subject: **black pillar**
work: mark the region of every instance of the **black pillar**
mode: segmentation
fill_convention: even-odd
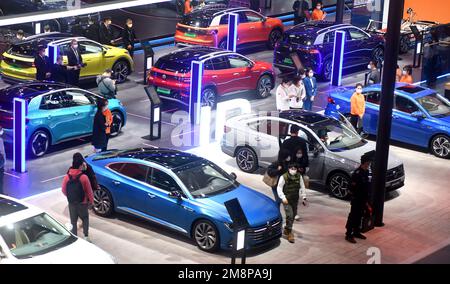
[[[343,22],[344,13],[345,9],[345,0],[337,0],[336,7],[336,14],[335,23],[338,24],[342,24]]]
[[[404,0],[390,0],[384,57],[384,68],[382,80],[382,92],[380,106],[376,147],[376,155],[372,182],[374,195],[373,202],[375,220],[374,221],[375,226],[383,226],[383,216],[385,196],[385,189],[386,175],[389,152],[389,145],[392,117],[392,111],[394,100],[394,94],[396,79],[396,68],[398,57],[401,21],[403,16]]]

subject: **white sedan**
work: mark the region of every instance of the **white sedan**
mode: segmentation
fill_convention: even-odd
[[[65,264],[112,264],[116,262],[113,257],[101,249],[90,243],[75,236],[62,225],[46,213],[39,209],[16,199],[0,195],[0,264]]]

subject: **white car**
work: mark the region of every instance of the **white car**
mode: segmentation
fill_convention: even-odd
[[[0,264],[107,264],[112,264],[116,262],[113,257],[101,249],[90,243],[75,236],[62,225],[46,213],[36,207],[26,204],[19,200],[2,195],[0,195]]]

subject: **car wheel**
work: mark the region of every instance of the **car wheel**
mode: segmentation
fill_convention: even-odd
[[[339,173],[334,173],[328,180],[328,187],[332,196],[333,196],[340,199],[346,199],[349,195],[349,190],[350,180],[348,176],[346,174],[338,172]]]
[[[256,154],[251,148],[247,147],[241,147],[236,153],[236,162],[240,170],[249,173],[255,172],[258,168],[258,158]]]
[[[111,126],[111,131],[110,135],[113,137],[118,136],[123,126],[123,119],[122,115],[118,112],[116,111],[114,111],[112,112],[113,122]]]
[[[227,48],[227,39],[225,38],[221,41],[220,42],[218,46],[219,49],[223,49],[226,50]]]
[[[402,36],[401,35],[400,42],[399,53],[402,54],[404,54],[408,52],[409,50],[409,37],[406,35]]]
[[[273,29],[269,35],[269,36],[268,40],[267,45],[269,49],[274,49],[277,42],[281,39],[282,35],[282,32],[278,29]]]
[[[46,154],[50,145],[50,137],[49,133],[43,130],[38,130],[32,135],[30,140],[29,145],[30,152],[33,157],[41,157]]]
[[[442,158],[446,158],[446,159],[450,158],[450,139],[448,136],[444,135],[437,135],[431,140],[430,147],[431,153],[437,157]]]
[[[323,80],[328,81],[332,80],[331,79],[332,73],[332,61],[329,59],[328,59],[324,62],[323,67],[322,76]]]
[[[94,192],[94,202],[93,209],[96,214],[103,217],[107,217],[112,215],[114,211],[113,201],[112,197],[110,193],[106,188],[102,187],[101,187],[97,189],[94,189],[93,194]]]
[[[270,94],[270,92],[273,88],[273,82],[272,78],[268,75],[264,75],[259,78],[257,86],[257,94],[259,98],[264,99],[262,98],[267,98]]]
[[[194,226],[193,235],[195,241],[197,245],[201,250],[209,252],[213,252],[218,249],[220,244],[218,231],[213,223],[207,220],[202,220],[197,222]]]
[[[384,58],[384,52],[383,48],[379,47],[377,47],[373,52],[372,57],[372,61],[376,62],[378,65],[379,67],[382,62],[383,62]]]
[[[217,102],[217,96],[216,91],[212,88],[205,88],[202,93],[202,106],[210,106],[213,110],[216,106]]]
[[[127,62],[123,60],[119,60],[113,65],[112,69],[114,73],[117,83],[122,83],[126,80],[129,73],[129,66]]]

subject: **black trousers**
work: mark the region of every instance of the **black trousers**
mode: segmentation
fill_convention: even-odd
[[[346,225],[346,236],[352,236],[352,235],[360,233],[361,227],[361,221],[363,216],[364,210],[364,204],[363,204],[358,200],[352,200],[350,213],[349,213]]]
[[[79,85],[80,71],[81,70],[69,70],[71,71],[67,71],[67,83],[71,85],[77,86]]]
[[[351,115],[350,122],[354,128],[355,128],[358,133],[361,133],[362,131],[362,127],[359,128],[358,125],[358,121],[359,123],[360,117],[357,115]],[[362,126],[362,123],[361,124]]]
[[[298,25],[298,24],[306,22],[306,18],[300,17],[295,17],[294,20],[294,25]]]
[[[0,168],[0,194],[4,194],[3,187],[4,172],[4,168]]]
[[[79,218],[82,220],[83,230],[84,236],[86,237],[88,236],[89,224],[89,219],[88,204],[79,203],[77,204],[73,204],[69,203],[69,209],[70,219],[72,226],[72,228],[71,232],[75,235],[77,235],[77,222]]]

